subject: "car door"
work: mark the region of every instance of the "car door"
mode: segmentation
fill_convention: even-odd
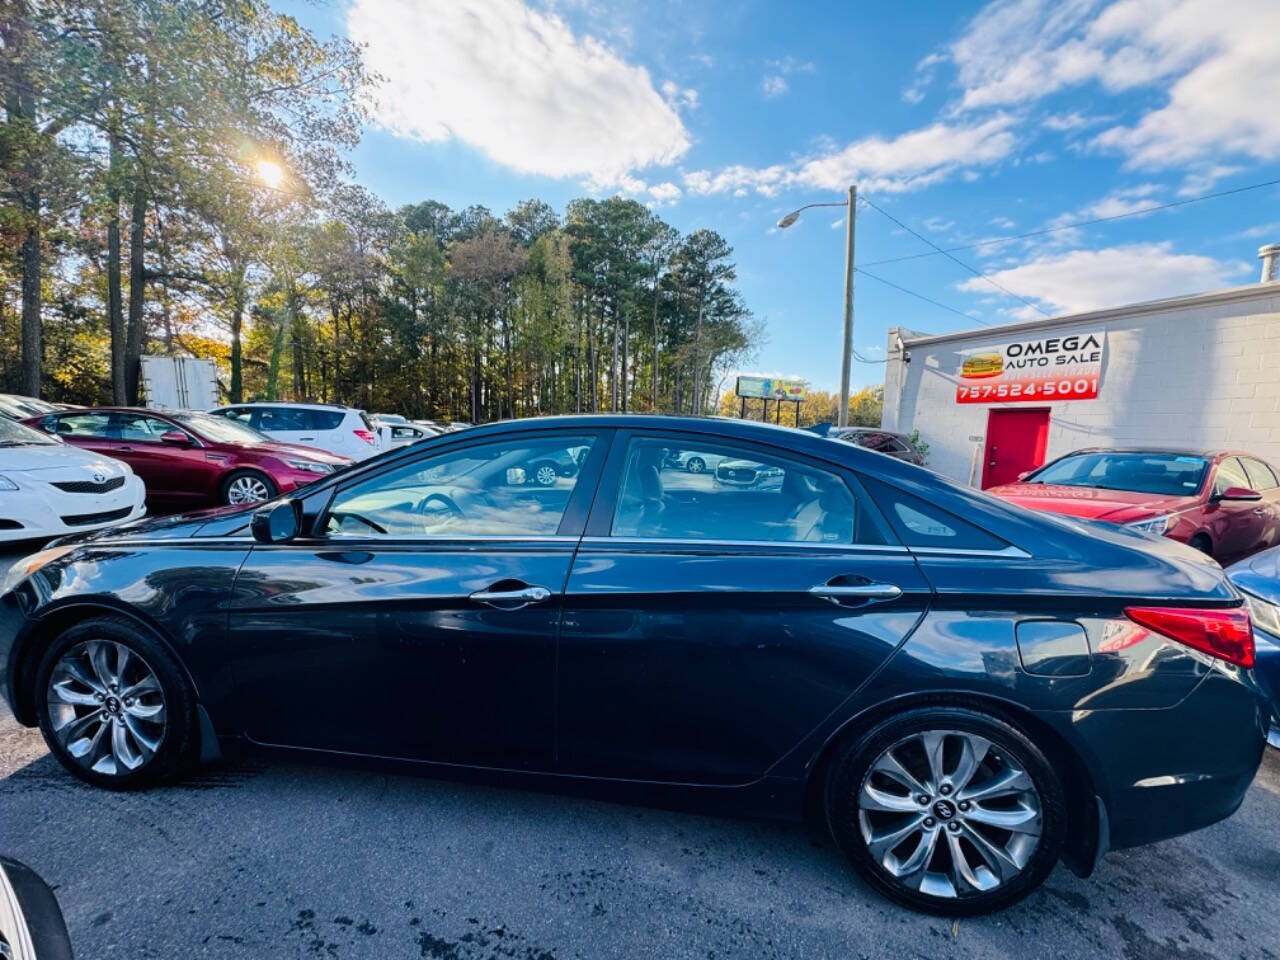
[[[306,416],[307,410],[298,408],[265,406],[255,409],[254,427],[274,439],[282,442],[306,445],[315,445],[315,432]]]
[[[659,781],[728,784],[756,781],[866,681],[914,628],[928,605],[930,590],[911,555],[898,542],[851,475],[829,463],[813,461],[770,446],[661,431],[619,431],[566,589],[559,658],[560,769],[571,773]],[[749,463],[779,481],[738,487],[717,480],[728,464]],[[692,474],[673,465],[670,450],[718,464],[718,470]]]
[[[544,769],[551,765],[554,736],[554,678],[556,639],[563,590],[603,460],[606,431],[538,431],[465,439],[372,472],[358,472],[339,486],[310,535],[285,544],[255,544],[237,580],[230,612],[231,640],[246,734],[261,743],[458,764]],[[534,456],[572,443],[592,449],[582,472],[544,488],[533,483],[521,466]]]
[[[1230,487],[1251,488],[1251,481],[1242,463],[1235,457],[1226,457],[1219,462],[1215,470],[1210,500],[1204,511],[1212,537],[1214,557],[1225,564],[1247,555],[1257,549],[1270,527],[1269,510],[1263,501],[1233,501],[1216,499]]]
[[[49,416],[40,421],[42,428],[57,435],[65,442],[83,449],[113,457],[116,444],[111,435],[111,412],[87,411]]]
[[[110,432],[113,444],[111,455],[126,462],[143,481],[149,500],[183,504],[203,504],[212,498],[211,472],[203,445],[187,431],[169,421],[143,413],[117,412],[112,415]],[[162,435],[180,433],[187,437],[186,445],[171,444],[161,440]]]
[[[1253,549],[1256,550],[1280,544],[1280,483],[1274,470],[1270,465],[1258,459],[1250,457],[1241,457],[1240,460],[1245,469],[1250,481],[1250,486],[1261,494],[1263,499],[1255,508],[1265,509],[1265,526],[1260,541]]]

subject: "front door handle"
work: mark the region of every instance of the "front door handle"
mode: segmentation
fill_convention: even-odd
[[[528,586],[517,589],[501,590],[486,589],[472,593],[468,596],[473,601],[495,605],[501,605],[503,609],[512,609],[507,605],[515,604],[521,606],[531,603],[538,603],[543,602],[550,598],[551,592],[548,588],[541,586]]]
[[[314,441],[316,437],[312,436],[305,437],[298,437],[299,441]]]
[[[809,591],[810,595],[836,603],[851,600],[891,600],[902,596],[903,591],[896,584],[869,582],[854,584],[837,584],[825,583],[811,587]]]

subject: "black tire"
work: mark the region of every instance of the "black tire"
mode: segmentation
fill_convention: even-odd
[[[915,708],[883,721],[842,745],[828,769],[824,797],[828,826],[838,846],[867,883],[890,900],[917,911],[945,916],[972,916],[1002,909],[1022,899],[1038,887],[1054,868],[1064,843],[1067,820],[1066,803],[1061,783],[1043,752],[1022,732],[1003,719],[977,709],[949,706]],[[941,896],[919,891],[900,881],[872,855],[864,838],[859,800],[864,783],[870,783],[871,767],[888,749],[909,740],[912,736],[929,730],[976,735],[990,742],[993,764],[1008,758],[1030,777],[1039,800],[1039,840],[1017,873],[993,889],[957,891]],[[945,872],[952,859],[948,843],[940,842],[924,868],[933,866]],[[947,840],[938,814],[937,834]],[[866,815],[909,818],[916,814]],[[978,850],[961,838],[967,849]]]
[[[45,651],[35,675],[35,702],[40,729],[51,752],[68,771],[91,785],[117,790],[140,789],[178,778],[194,765],[198,751],[195,695],[184,670],[168,649],[145,628],[129,618],[120,616],[103,616],[82,621],[62,633]],[[54,729],[49,702],[50,682],[56,667],[63,656],[83,642],[104,640],[127,648],[132,657],[139,657],[157,680],[165,714],[164,728],[153,753],[136,769],[108,774],[91,769],[71,755]]]
[[[224,505],[233,505],[231,493],[234,485],[239,481],[249,480],[262,484],[266,492],[266,497],[262,502],[272,499],[278,494],[278,489],[270,477],[260,471],[244,469],[233,471],[224,478],[219,489],[219,502]],[[237,504],[245,504],[258,501],[236,501]]]
[[[1198,533],[1190,538],[1188,545],[1207,555],[1212,556],[1212,544],[1208,535],[1202,533]]]
[[[527,478],[537,485],[545,487],[553,486],[560,475],[555,463],[549,461],[540,461],[531,465]]]
[[[703,473],[706,469],[706,464],[703,458],[695,456],[690,458],[686,463],[686,471],[690,473],[699,474]]]

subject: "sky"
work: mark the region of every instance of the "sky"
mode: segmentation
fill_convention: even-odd
[[[814,390],[838,387],[845,253],[843,210],[812,208],[785,231],[774,226],[782,214],[808,203],[841,202],[850,183],[868,203],[857,210],[855,320],[854,387],[882,382],[887,329],[947,332],[1256,282],[1260,244],[1280,241],[1280,185],[1251,190],[1102,224],[1076,224],[1280,178],[1280,3],[1275,0],[933,0],[855,4],[845,0],[278,0],[276,6],[319,34],[346,36],[364,45],[368,67],[382,78],[370,102],[374,121],[350,157],[357,179],[393,206],[433,198],[458,209],[477,202],[502,215],[522,199],[537,196],[561,210],[573,197],[621,194],[644,202],[681,231],[715,228],[734,246],[739,287],[766,334],[749,371],[807,378]],[[1047,229],[1041,236],[888,263],[883,261]]]

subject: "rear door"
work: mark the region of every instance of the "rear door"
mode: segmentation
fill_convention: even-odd
[[[1256,549],[1273,546],[1280,542],[1280,483],[1274,470],[1269,464],[1255,458],[1241,457],[1240,460],[1246,471],[1252,488],[1262,494],[1263,500],[1258,505],[1266,510],[1266,528]]]
[[[44,419],[41,425],[48,431],[54,433],[69,444],[109,456],[115,456],[115,448],[118,444],[111,437],[111,414],[107,412],[88,412],[53,415]]]
[[[1205,509],[1213,542],[1213,555],[1225,565],[1255,551],[1270,529],[1270,511],[1264,501],[1228,501],[1212,499]],[[1251,487],[1251,481],[1242,463],[1235,457],[1228,457],[1220,461],[1215,472],[1212,489],[1213,497],[1219,496],[1230,487]]]
[[[839,468],[769,446],[657,431],[618,432],[567,587],[559,656],[559,763],[565,772],[656,781],[728,784],[757,780],[856,690],[909,634],[927,607],[930,592],[911,555],[897,542],[853,478]],[[752,463],[778,481],[742,487],[717,480],[716,472],[689,473],[669,457],[672,449],[708,463]]]
[[[253,427],[275,439],[283,442],[307,445],[315,445],[316,435],[305,409],[280,406],[255,407]]]
[[[357,474],[339,487],[311,535],[285,544],[255,544],[237,579],[230,615],[232,648],[246,734],[260,743],[448,763],[547,770],[553,764],[556,642],[562,592],[606,451],[608,431],[580,430],[563,433],[539,429],[457,442],[374,472]],[[521,464],[571,443],[593,449],[581,473],[544,488],[531,483]]]

